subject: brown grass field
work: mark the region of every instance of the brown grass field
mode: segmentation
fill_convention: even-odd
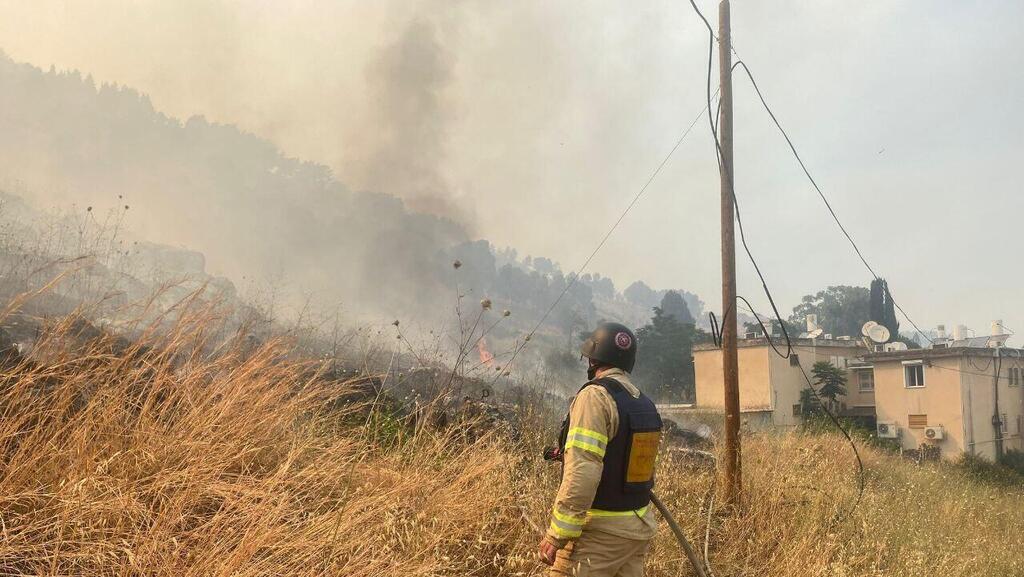
[[[0,377],[0,533],[0,575],[192,575],[507,576],[544,574],[534,557],[539,537],[525,519],[544,527],[559,471],[538,459],[548,430],[527,406],[523,439],[497,431],[467,434],[465,427],[408,426],[395,416],[362,404],[334,403],[352,384],[323,378],[318,364],[298,358],[284,339],[249,349],[242,340],[214,344],[208,316],[187,314],[169,329],[146,333],[128,345],[110,338],[77,340],[71,320],[49,323],[30,360],[7,358]],[[854,458],[838,434],[748,435],[744,440],[745,502],[736,510],[713,509],[708,556],[716,576],[1024,576],[1024,491],[975,482],[954,465],[919,466],[864,446],[867,488],[861,503],[844,521],[832,522],[854,503]],[[688,464],[667,449],[658,470],[658,490],[699,548],[704,549],[707,489],[714,473]],[[666,525],[662,525],[646,574],[654,576],[690,575]]]

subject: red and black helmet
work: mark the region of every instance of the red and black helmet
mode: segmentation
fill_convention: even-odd
[[[581,354],[590,360],[631,372],[635,364],[637,349],[636,337],[632,331],[623,324],[611,322],[600,323],[591,335],[581,346]]]

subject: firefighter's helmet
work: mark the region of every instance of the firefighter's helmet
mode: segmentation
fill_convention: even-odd
[[[606,322],[599,325],[581,347],[581,354],[590,360],[631,372],[635,364],[637,349],[636,337],[632,331],[623,324],[611,322]]]

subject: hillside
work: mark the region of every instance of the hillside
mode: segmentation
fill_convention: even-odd
[[[202,307],[190,311],[170,330],[127,345],[100,336],[85,342],[71,334],[72,320],[51,322],[30,359],[5,352],[0,380],[0,402],[6,416],[0,423],[0,499],[4,500],[0,568],[4,574],[179,575],[521,576],[542,574],[534,554],[539,537],[529,524],[544,524],[559,472],[538,458],[554,424],[524,398],[516,424],[506,428],[487,421],[438,427],[426,419],[395,412],[380,394],[361,404],[345,400],[359,383],[327,377],[320,364],[296,355],[286,340],[273,340],[254,349],[237,340],[216,345],[208,336],[221,320]],[[985,485],[953,465],[919,466],[866,447],[867,488],[855,510],[852,455],[838,435],[747,435],[744,453],[746,500],[740,509],[705,511],[712,473],[667,447],[660,457],[658,491],[699,546],[710,535],[708,553],[715,576],[809,576],[964,577],[1024,574],[1024,537],[1018,528],[1024,513],[1024,489]],[[646,574],[656,577],[679,575],[682,557],[663,523]]]
[[[463,225],[446,218],[413,212],[388,191],[353,191],[325,167],[285,156],[272,144],[229,126],[213,124],[198,116],[183,121],[157,112],[146,96],[126,87],[96,83],[78,72],[44,70],[15,62],[0,52],[0,191],[49,216],[33,219],[48,227],[47,219],[85,223],[98,229],[117,224],[117,237],[131,247],[141,243],[195,253],[203,262],[204,274],[224,279],[238,287],[257,285],[280,301],[275,306],[295,316],[307,307],[342,314],[354,324],[401,318],[429,331],[455,307],[456,293],[477,300],[485,296],[515,313],[495,337],[505,349],[537,322],[571,280],[570,274],[548,258],[521,255],[472,237]],[[638,282],[629,287],[615,287],[609,278],[588,274],[576,282],[555,314],[542,326],[538,339],[557,348],[573,342],[575,329],[609,316],[640,327],[665,293]],[[697,296],[681,290],[698,322],[704,323],[703,304]],[[455,275],[450,264],[457,259],[466,265]],[[66,249],[58,258],[81,257]],[[0,219],[10,221],[19,217],[0,212]]]

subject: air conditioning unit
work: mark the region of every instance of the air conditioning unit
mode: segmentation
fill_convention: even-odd
[[[899,437],[899,428],[895,423],[879,422],[876,428],[877,434],[879,438],[894,439]]]
[[[924,435],[926,439],[931,440],[942,440],[944,437],[944,428],[941,426],[929,426],[924,429]]]

